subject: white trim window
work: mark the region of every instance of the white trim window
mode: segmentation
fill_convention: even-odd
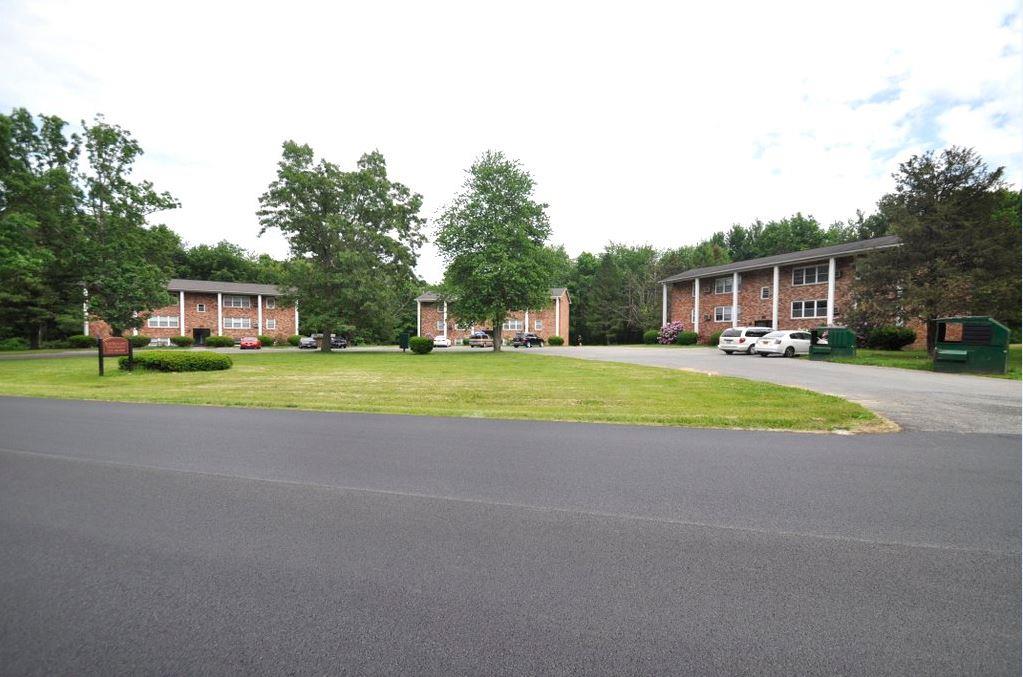
[[[223,325],[224,329],[251,329],[252,327],[251,318],[245,317],[223,317]]]
[[[534,331],[542,331],[544,327],[544,325],[543,321],[538,319],[534,321]]]
[[[818,300],[792,301],[791,319],[810,318],[827,318],[827,299]]]
[[[714,308],[714,322],[732,322],[732,306],[718,306]]]
[[[249,296],[233,295],[223,295],[223,304],[225,308],[251,308],[251,300]]]
[[[733,276],[728,276],[726,277],[719,277],[714,280],[714,293],[717,294],[732,293],[733,289]]]
[[[196,312],[205,313],[206,311],[206,304],[204,303],[197,303],[196,306]]]
[[[265,309],[276,309],[276,301],[275,297],[265,297]]]
[[[265,319],[265,328],[268,330],[277,330],[277,324],[276,319]]]
[[[818,265],[794,268],[792,271],[792,286],[801,286],[828,283],[828,278],[829,264],[825,263]]]
[[[523,321],[518,319],[508,319],[502,324],[502,329],[506,331],[523,331],[524,327]]]
[[[176,314],[175,316],[152,316],[147,319],[147,328],[179,328],[179,318]]]
[[[762,300],[771,299],[772,289],[770,286],[762,286],[760,292],[760,297]]]
[[[435,327],[437,331],[443,331],[445,327],[445,322],[442,320],[438,320],[436,323]]]
[[[696,323],[696,308],[694,307],[692,308],[691,309],[691,323],[694,324]]]

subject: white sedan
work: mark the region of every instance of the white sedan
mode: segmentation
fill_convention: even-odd
[[[434,347],[450,347],[454,344],[450,338],[441,335],[439,336],[435,336],[433,340]]]
[[[775,331],[767,334],[758,340],[756,344],[756,352],[763,357],[770,355],[780,355],[786,357],[792,357],[798,354],[808,354],[811,341],[810,332],[798,330],[796,331]]]

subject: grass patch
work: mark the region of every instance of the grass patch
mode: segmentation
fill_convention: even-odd
[[[229,406],[248,406],[358,412],[705,427],[815,431],[876,429],[880,422],[870,411],[840,398],[772,384],[660,368],[506,352],[494,355],[491,351],[438,353],[421,356],[396,351],[372,353],[290,353],[233,355],[234,368],[223,372],[166,373],[109,371],[106,377],[97,376],[95,359],[70,358],[0,362],[0,395]]]
[[[933,371],[933,360],[926,350],[912,350],[890,351],[867,349],[858,349],[856,357],[833,359],[828,361],[841,363]],[[1008,372],[1004,374],[974,374],[974,375],[1008,379],[1023,380],[1023,351],[1018,343],[1009,347],[1009,359]]]

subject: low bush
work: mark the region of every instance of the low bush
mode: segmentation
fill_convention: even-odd
[[[550,336],[547,342],[549,346],[560,346],[564,345],[564,341],[563,337],[559,336]]]
[[[287,338],[287,343],[294,347],[298,346],[302,337],[296,334],[297,335],[292,335]]]
[[[688,331],[683,331],[676,334],[675,343],[679,345],[692,345],[697,343],[699,337],[696,332]]]
[[[230,357],[222,354],[197,351],[180,352],[155,350],[141,353],[134,356],[134,363],[136,368],[166,372],[211,371],[228,369],[233,365]],[[123,357],[119,359],[119,367],[123,370],[128,369],[128,357]]]
[[[22,350],[26,350],[30,347],[28,343],[25,339],[18,337],[13,337],[6,339],[0,340],[0,351]]]
[[[883,326],[872,329],[867,333],[866,342],[867,347],[876,349],[896,351],[900,350],[904,347],[913,343],[916,339],[916,333],[911,329],[905,327],[891,326]]]
[[[660,335],[660,331],[655,329],[651,329],[643,332],[643,342],[646,344],[656,344]]]
[[[67,338],[66,342],[68,347],[76,349],[91,348],[97,348],[97,339],[91,336],[85,335],[72,335]]]
[[[260,335],[257,337],[263,347],[272,347],[275,343],[275,338],[272,336],[264,335]]]
[[[189,347],[193,345],[194,341],[193,337],[187,336],[175,336],[170,338],[171,343],[179,347]]]
[[[132,347],[137,348],[148,346],[151,341],[151,337],[143,335],[135,335],[127,337]]]
[[[716,347],[718,345],[721,333],[721,331],[717,331],[712,333],[709,337],[707,341],[707,345]]]
[[[666,324],[662,326],[658,333],[657,342],[663,345],[668,345],[674,343],[678,333],[682,332],[684,328],[682,321],[674,321]]]
[[[426,354],[432,351],[434,347],[433,340],[432,338],[423,336],[415,336],[409,338],[409,346],[413,353],[420,354]]]
[[[210,336],[206,338],[205,345],[208,347],[233,347],[235,344],[234,338],[227,336]]]
[[[45,349],[67,349],[72,347],[66,339],[51,339],[41,341],[39,347]],[[93,339],[92,344],[95,347],[96,342]]]
[[[468,338],[463,338],[461,342],[463,346],[467,346],[470,345],[470,339]]]

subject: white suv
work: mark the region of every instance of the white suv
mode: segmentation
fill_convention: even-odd
[[[728,355],[737,352],[753,355],[755,351],[757,340],[773,330],[769,327],[735,327],[722,330],[717,347]]]

